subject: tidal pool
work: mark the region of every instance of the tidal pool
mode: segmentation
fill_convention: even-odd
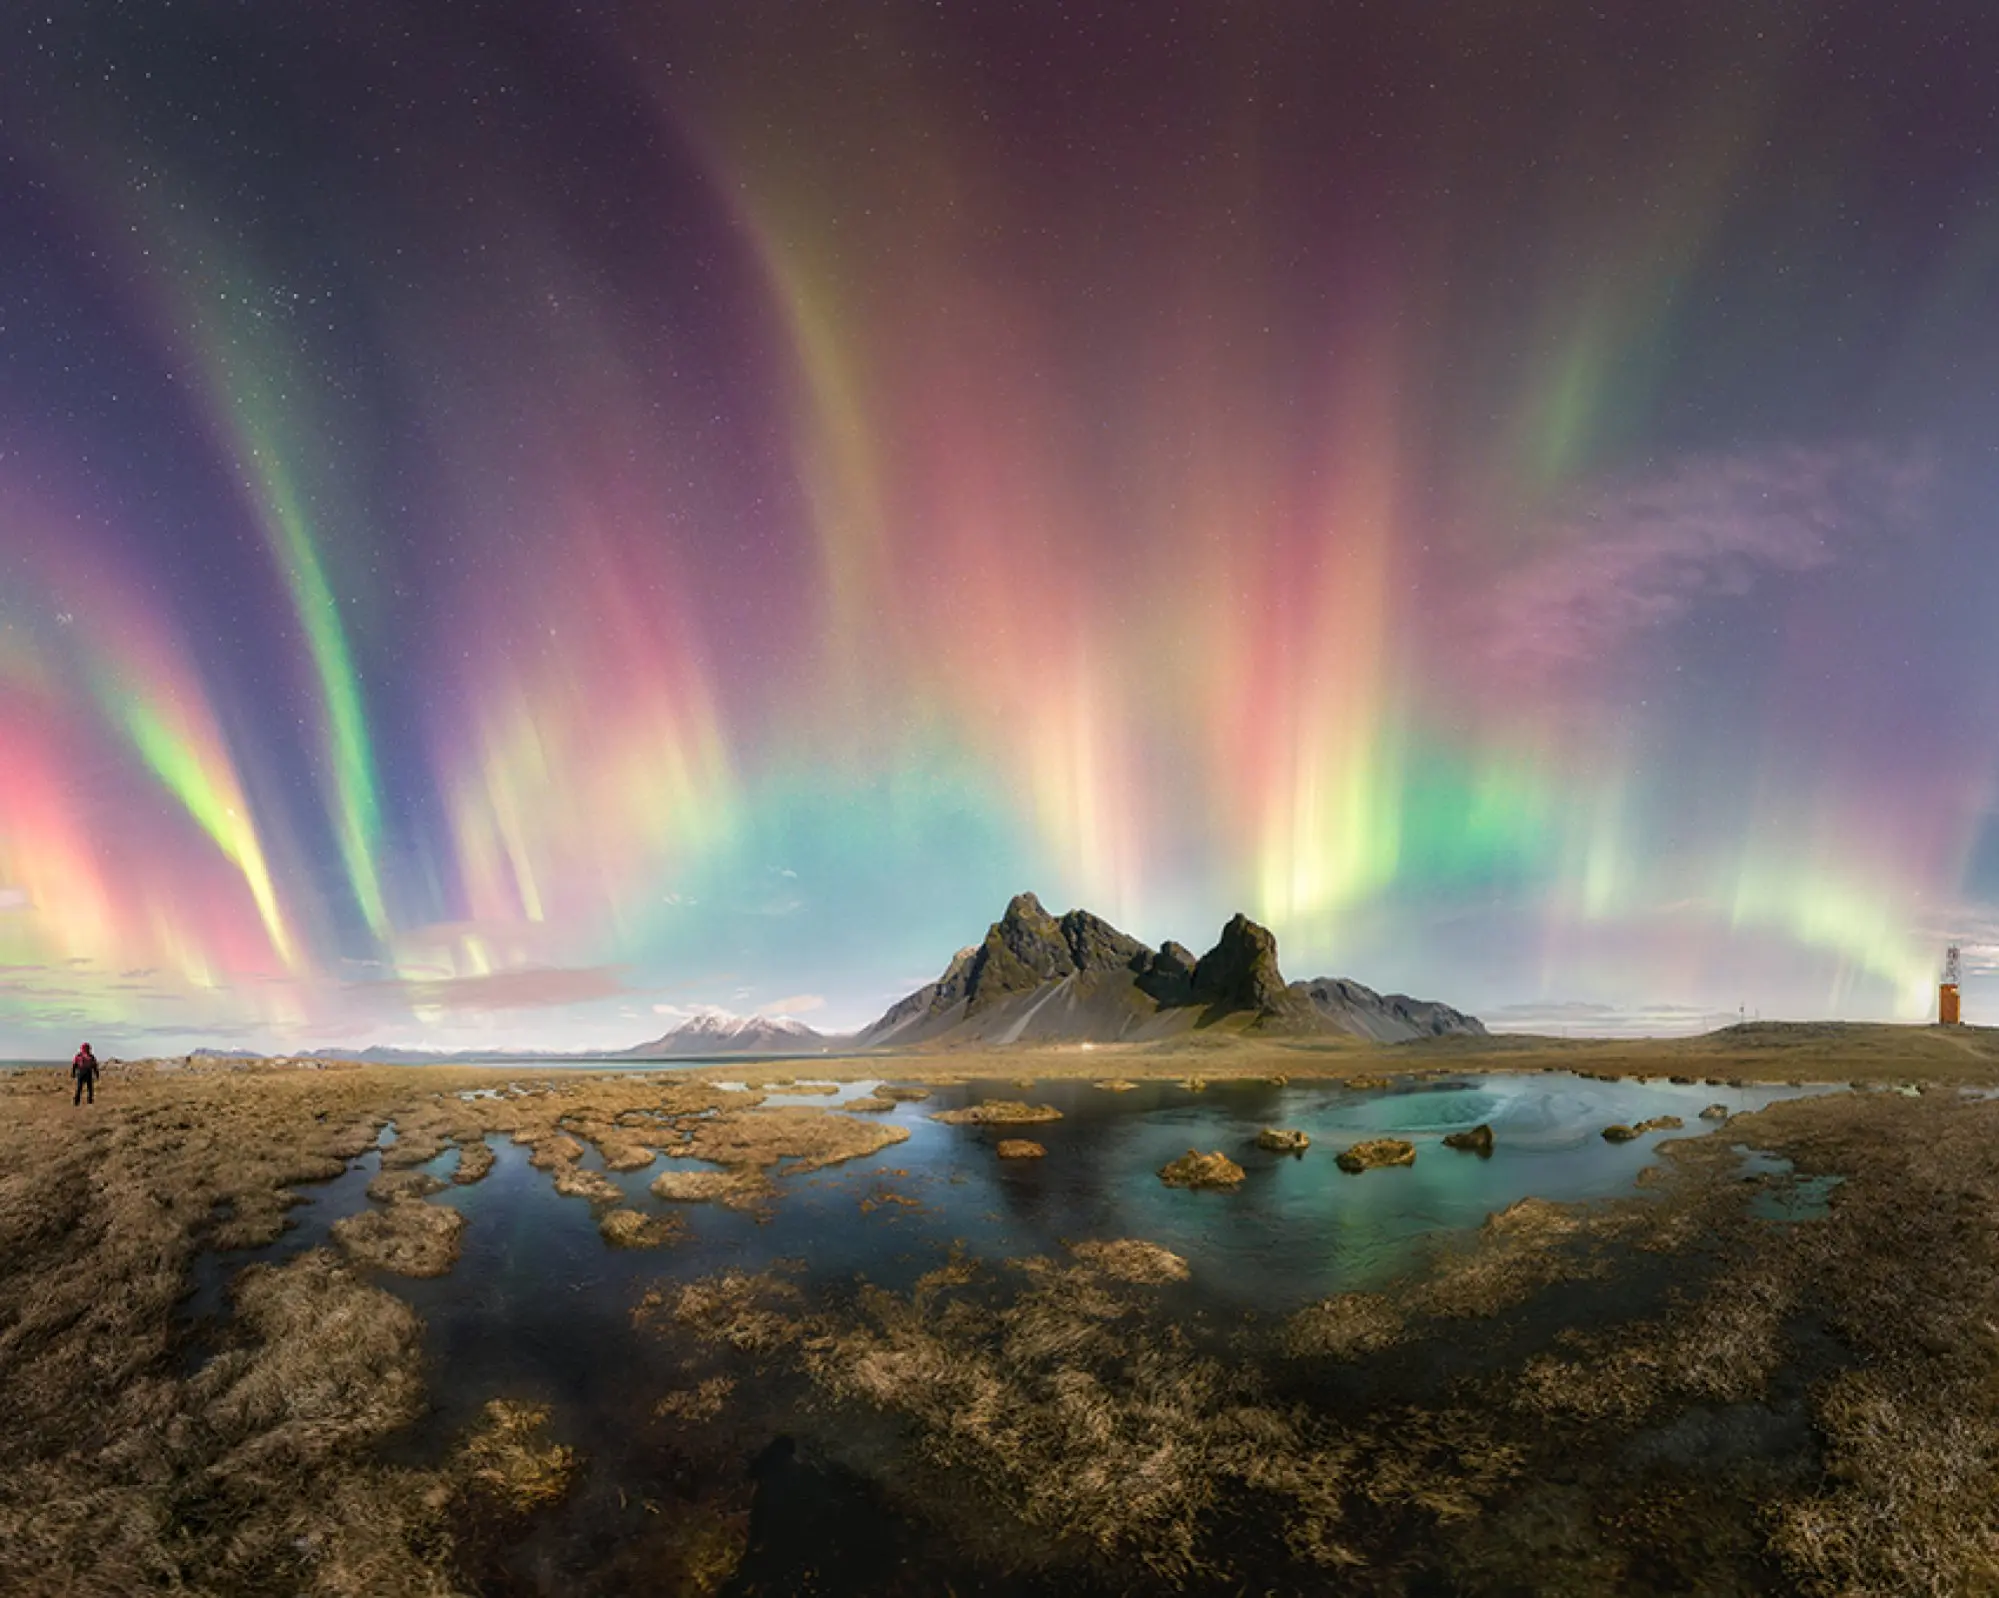
[[[637,1210],[686,1220],[687,1238],[665,1249],[628,1251],[606,1245],[587,1201],[559,1196],[522,1147],[494,1138],[495,1167],[483,1181],[433,1196],[467,1215],[461,1259],[448,1276],[428,1281],[378,1276],[425,1317],[439,1419],[461,1422],[494,1393],[590,1411],[615,1402],[646,1357],[628,1323],[635,1299],[651,1283],[791,1260],[805,1285],[836,1289],[860,1279],[903,1290],[955,1248],[990,1261],[1059,1254],[1067,1242],[1130,1237],[1161,1244],[1190,1262],[1189,1298],[1217,1315],[1248,1309],[1280,1315],[1333,1292],[1378,1286],[1416,1262],[1427,1238],[1468,1227],[1528,1195],[1565,1203],[1630,1194],[1659,1141],[1711,1131],[1699,1110],[1716,1102],[1736,1113],[1834,1086],[1710,1086],[1522,1074],[1405,1081],[1384,1089],[1349,1089],[1334,1083],[1217,1082],[1199,1091],[1157,1080],[1114,1094],[1077,1081],[955,1083],[876,1117],[906,1127],[910,1139],[862,1159],[778,1183],[774,1209],[764,1215],[654,1199],[648,1185],[662,1169],[697,1167],[662,1157],[646,1170],[605,1173]],[[327,1243],[332,1222],[363,1207],[379,1155],[371,1150],[334,1181],[304,1188],[285,1238],[270,1248],[204,1260],[190,1310],[212,1316],[235,1269]],[[1230,1193],[1166,1188],[1155,1172],[1188,1148],[1226,1151],[1247,1173]],[[1062,1119],[1022,1128],[943,1125],[934,1113],[989,1098],[1024,1098],[1061,1109]],[[1346,1145],[1385,1135],[1416,1144],[1415,1165],[1348,1175],[1333,1160]],[[1253,1138],[1264,1126],[1303,1129],[1313,1144],[1301,1157],[1257,1150]],[[1678,1114],[1685,1127],[1610,1144],[1603,1127]],[[1443,1147],[1444,1134],[1485,1122],[1495,1134],[1490,1158]],[[1048,1150],[1043,1159],[1000,1161],[993,1147],[1007,1135],[1028,1135]],[[775,1096],[767,1102],[834,1108],[874,1086],[864,1081],[824,1096]],[[448,1180],[458,1154],[449,1150],[424,1168]],[[602,1171],[601,1156],[589,1148],[583,1166]]]

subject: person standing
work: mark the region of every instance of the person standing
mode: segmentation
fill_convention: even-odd
[[[85,1041],[72,1061],[71,1072],[75,1081],[74,1106],[83,1103],[87,1094],[89,1102],[94,1104],[94,1085],[100,1071],[100,1065],[92,1050],[91,1045]]]

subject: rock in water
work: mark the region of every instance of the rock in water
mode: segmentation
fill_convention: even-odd
[[[1478,1154],[1482,1158],[1491,1157],[1495,1140],[1490,1125],[1483,1123],[1475,1127],[1446,1135],[1442,1141],[1446,1147]]]
[[[1635,1139],[1641,1134],[1633,1127],[1622,1123],[1610,1125],[1603,1129],[1601,1135],[1605,1141],[1616,1143],[1627,1142]]]
[[[1337,1156],[1337,1162],[1342,1170],[1357,1174],[1376,1167],[1413,1165],[1416,1157],[1415,1146],[1408,1141],[1391,1138],[1376,1138],[1354,1145]]]
[[[1299,1130],[1266,1128],[1260,1131],[1256,1139],[1256,1145],[1261,1149],[1282,1153],[1302,1154],[1310,1145],[1309,1136]]]
[[[1160,1180],[1167,1185],[1191,1188],[1232,1189],[1241,1183],[1245,1174],[1242,1168],[1219,1151],[1203,1155],[1190,1148],[1186,1155],[1169,1163],[1158,1172]]]
[[[998,1142],[996,1152],[1000,1159],[1033,1159],[1045,1156],[1046,1151],[1044,1146],[1032,1140],[1024,1139],[1005,1139]]]
[[[1701,1119],[1716,1120],[1726,1120],[1730,1118],[1731,1112],[1725,1104],[1716,1103],[1706,1107],[1700,1113]]]

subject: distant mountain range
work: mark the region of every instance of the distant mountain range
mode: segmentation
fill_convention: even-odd
[[[845,1037],[835,1040],[796,1020],[756,1016],[740,1017],[718,1010],[699,1013],[659,1038],[622,1052],[632,1058],[660,1058],[724,1054],[795,1054],[824,1052],[836,1041],[846,1043]]]
[[[1346,1035],[1383,1043],[1450,1035],[1486,1035],[1480,1020],[1440,1002],[1378,992],[1351,980],[1327,977],[1288,983],[1279,968],[1274,934],[1239,913],[1224,926],[1214,947],[1200,957],[1172,940],[1154,950],[1084,909],[1054,917],[1031,892],[1015,896],[980,944],[958,951],[938,980],[913,992],[856,1034],[824,1034],[796,1020],[703,1011],[658,1038],[621,1051],[579,1053],[427,1050],[376,1046],[358,1050],[322,1049],[294,1056],[405,1064],[497,1060],[665,1059],[724,1056],[803,1055],[893,1047],[1160,1041],[1198,1030],[1289,1036]],[[196,1055],[232,1055],[249,1051],[202,1049]]]
[[[1482,1022],[1443,1003],[1382,994],[1349,980],[1328,977],[1287,984],[1278,965],[1275,935],[1240,913],[1227,922],[1215,946],[1200,958],[1171,940],[1154,950],[1085,910],[1073,910],[1057,918],[1028,893],[1016,896],[979,945],[959,951],[937,981],[909,995],[851,1040],[859,1048],[925,1044],[988,1044],[1162,1040],[1201,1028],[1299,1035],[1342,1033],[1385,1043],[1442,1035],[1485,1035]]]

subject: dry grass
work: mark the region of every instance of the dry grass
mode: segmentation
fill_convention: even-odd
[[[1003,1160],[1037,1159],[1046,1156],[1046,1148],[1040,1143],[1026,1139],[1001,1139],[996,1146],[996,1156]]]
[[[881,1113],[895,1109],[895,1100],[877,1095],[863,1095],[845,1101],[839,1106],[842,1111],[848,1113]]]
[[[1307,1150],[1310,1145],[1310,1137],[1302,1131],[1290,1129],[1264,1128],[1259,1132],[1255,1141],[1257,1147],[1266,1151],[1299,1154]]]

